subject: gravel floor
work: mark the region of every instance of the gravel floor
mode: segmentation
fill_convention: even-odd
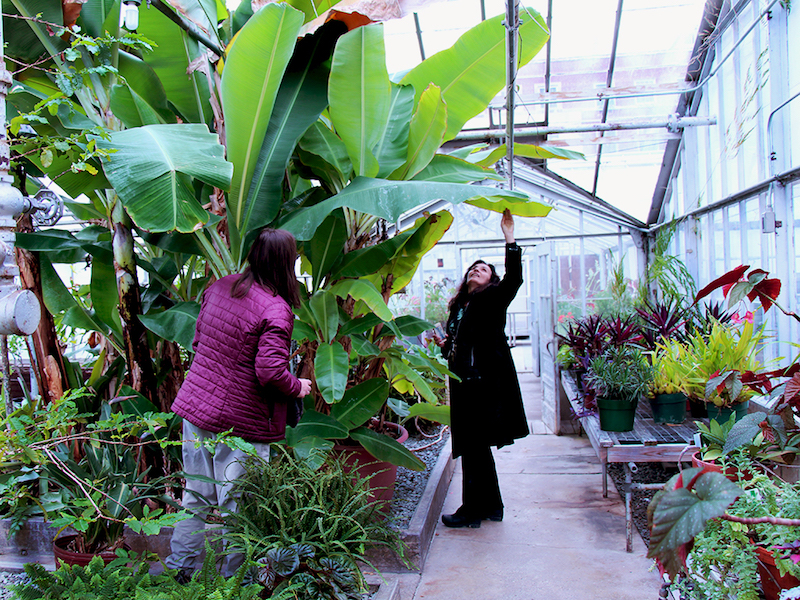
[[[426,469],[422,471],[413,471],[403,467],[398,467],[395,489],[389,512],[389,517],[397,528],[402,529],[407,528],[423,494],[432,470],[438,460],[439,456],[449,437],[449,428],[439,428],[434,433],[432,439],[420,436],[410,438],[403,444],[426,464]]]
[[[632,496],[632,503],[633,521],[643,540],[648,548],[650,539],[647,523],[646,509],[650,501],[657,491],[644,490],[634,492]],[[674,467],[668,467],[660,463],[637,463],[638,471],[632,474],[632,482],[637,483],[664,483],[679,471]],[[625,478],[623,465],[619,463],[608,463],[608,473],[624,500],[624,493],[621,486],[625,483]]]
[[[0,572],[0,599],[8,599],[14,597],[11,591],[7,589],[7,585],[22,583],[28,580],[26,574],[18,574],[6,572]]]

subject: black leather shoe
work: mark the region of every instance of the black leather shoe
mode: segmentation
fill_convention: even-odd
[[[486,514],[482,518],[486,520],[497,522],[501,522],[503,519],[503,508],[499,508]]]
[[[457,512],[450,515],[442,515],[442,521],[445,526],[453,528],[460,528],[464,527],[475,528],[480,528],[481,524],[481,519],[479,518],[461,515]]]

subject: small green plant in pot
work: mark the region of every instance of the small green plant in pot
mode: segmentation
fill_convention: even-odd
[[[639,399],[649,391],[653,377],[653,369],[641,351],[629,346],[611,347],[600,356],[591,361],[586,375],[587,384],[596,393],[601,429],[605,431],[629,431],[633,429],[634,416]]]
[[[653,368],[653,378],[650,390],[650,401],[653,412],[654,422],[659,423],[679,424],[685,420],[687,399],[681,386],[681,382],[685,375],[685,369],[682,357],[684,346],[676,341],[669,340],[658,346],[652,360]]]
[[[688,337],[686,348],[686,361],[684,365],[687,370],[683,385],[684,390],[690,398],[706,402],[710,418],[726,420],[732,412],[736,412],[738,419],[747,414],[747,402],[755,393],[752,389],[742,386],[736,377],[743,372],[758,372],[763,366],[756,357],[764,342],[764,332],[754,329],[752,323],[745,322],[741,328],[729,327],[715,322],[707,337],[698,332]]]

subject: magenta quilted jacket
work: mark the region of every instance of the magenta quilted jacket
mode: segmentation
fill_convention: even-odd
[[[232,298],[230,292],[239,275],[229,275],[212,284],[204,293],[193,346],[196,353],[188,374],[172,406],[173,411],[196,426],[212,432],[221,432],[233,428],[234,434],[252,442],[272,442],[284,438],[286,423],[286,400],[297,396],[301,388],[300,381],[287,370],[293,319],[292,310],[285,300],[255,283],[243,299]]]

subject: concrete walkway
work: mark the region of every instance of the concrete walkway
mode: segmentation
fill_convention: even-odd
[[[400,575],[400,600],[645,600],[658,598],[660,579],[646,555],[646,549],[640,537],[635,533],[633,554],[625,553],[624,503],[611,484],[608,499],[603,499],[600,465],[587,438],[575,436],[557,436],[547,433],[541,421],[541,387],[537,378],[521,373],[520,381],[533,434],[511,446],[494,451],[505,508],[504,522],[484,521],[479,529],[449,529],[439,523],[422,574]],[[452,513],[461,504],[461,474],[458,466],[444,505],[444,513]]]

